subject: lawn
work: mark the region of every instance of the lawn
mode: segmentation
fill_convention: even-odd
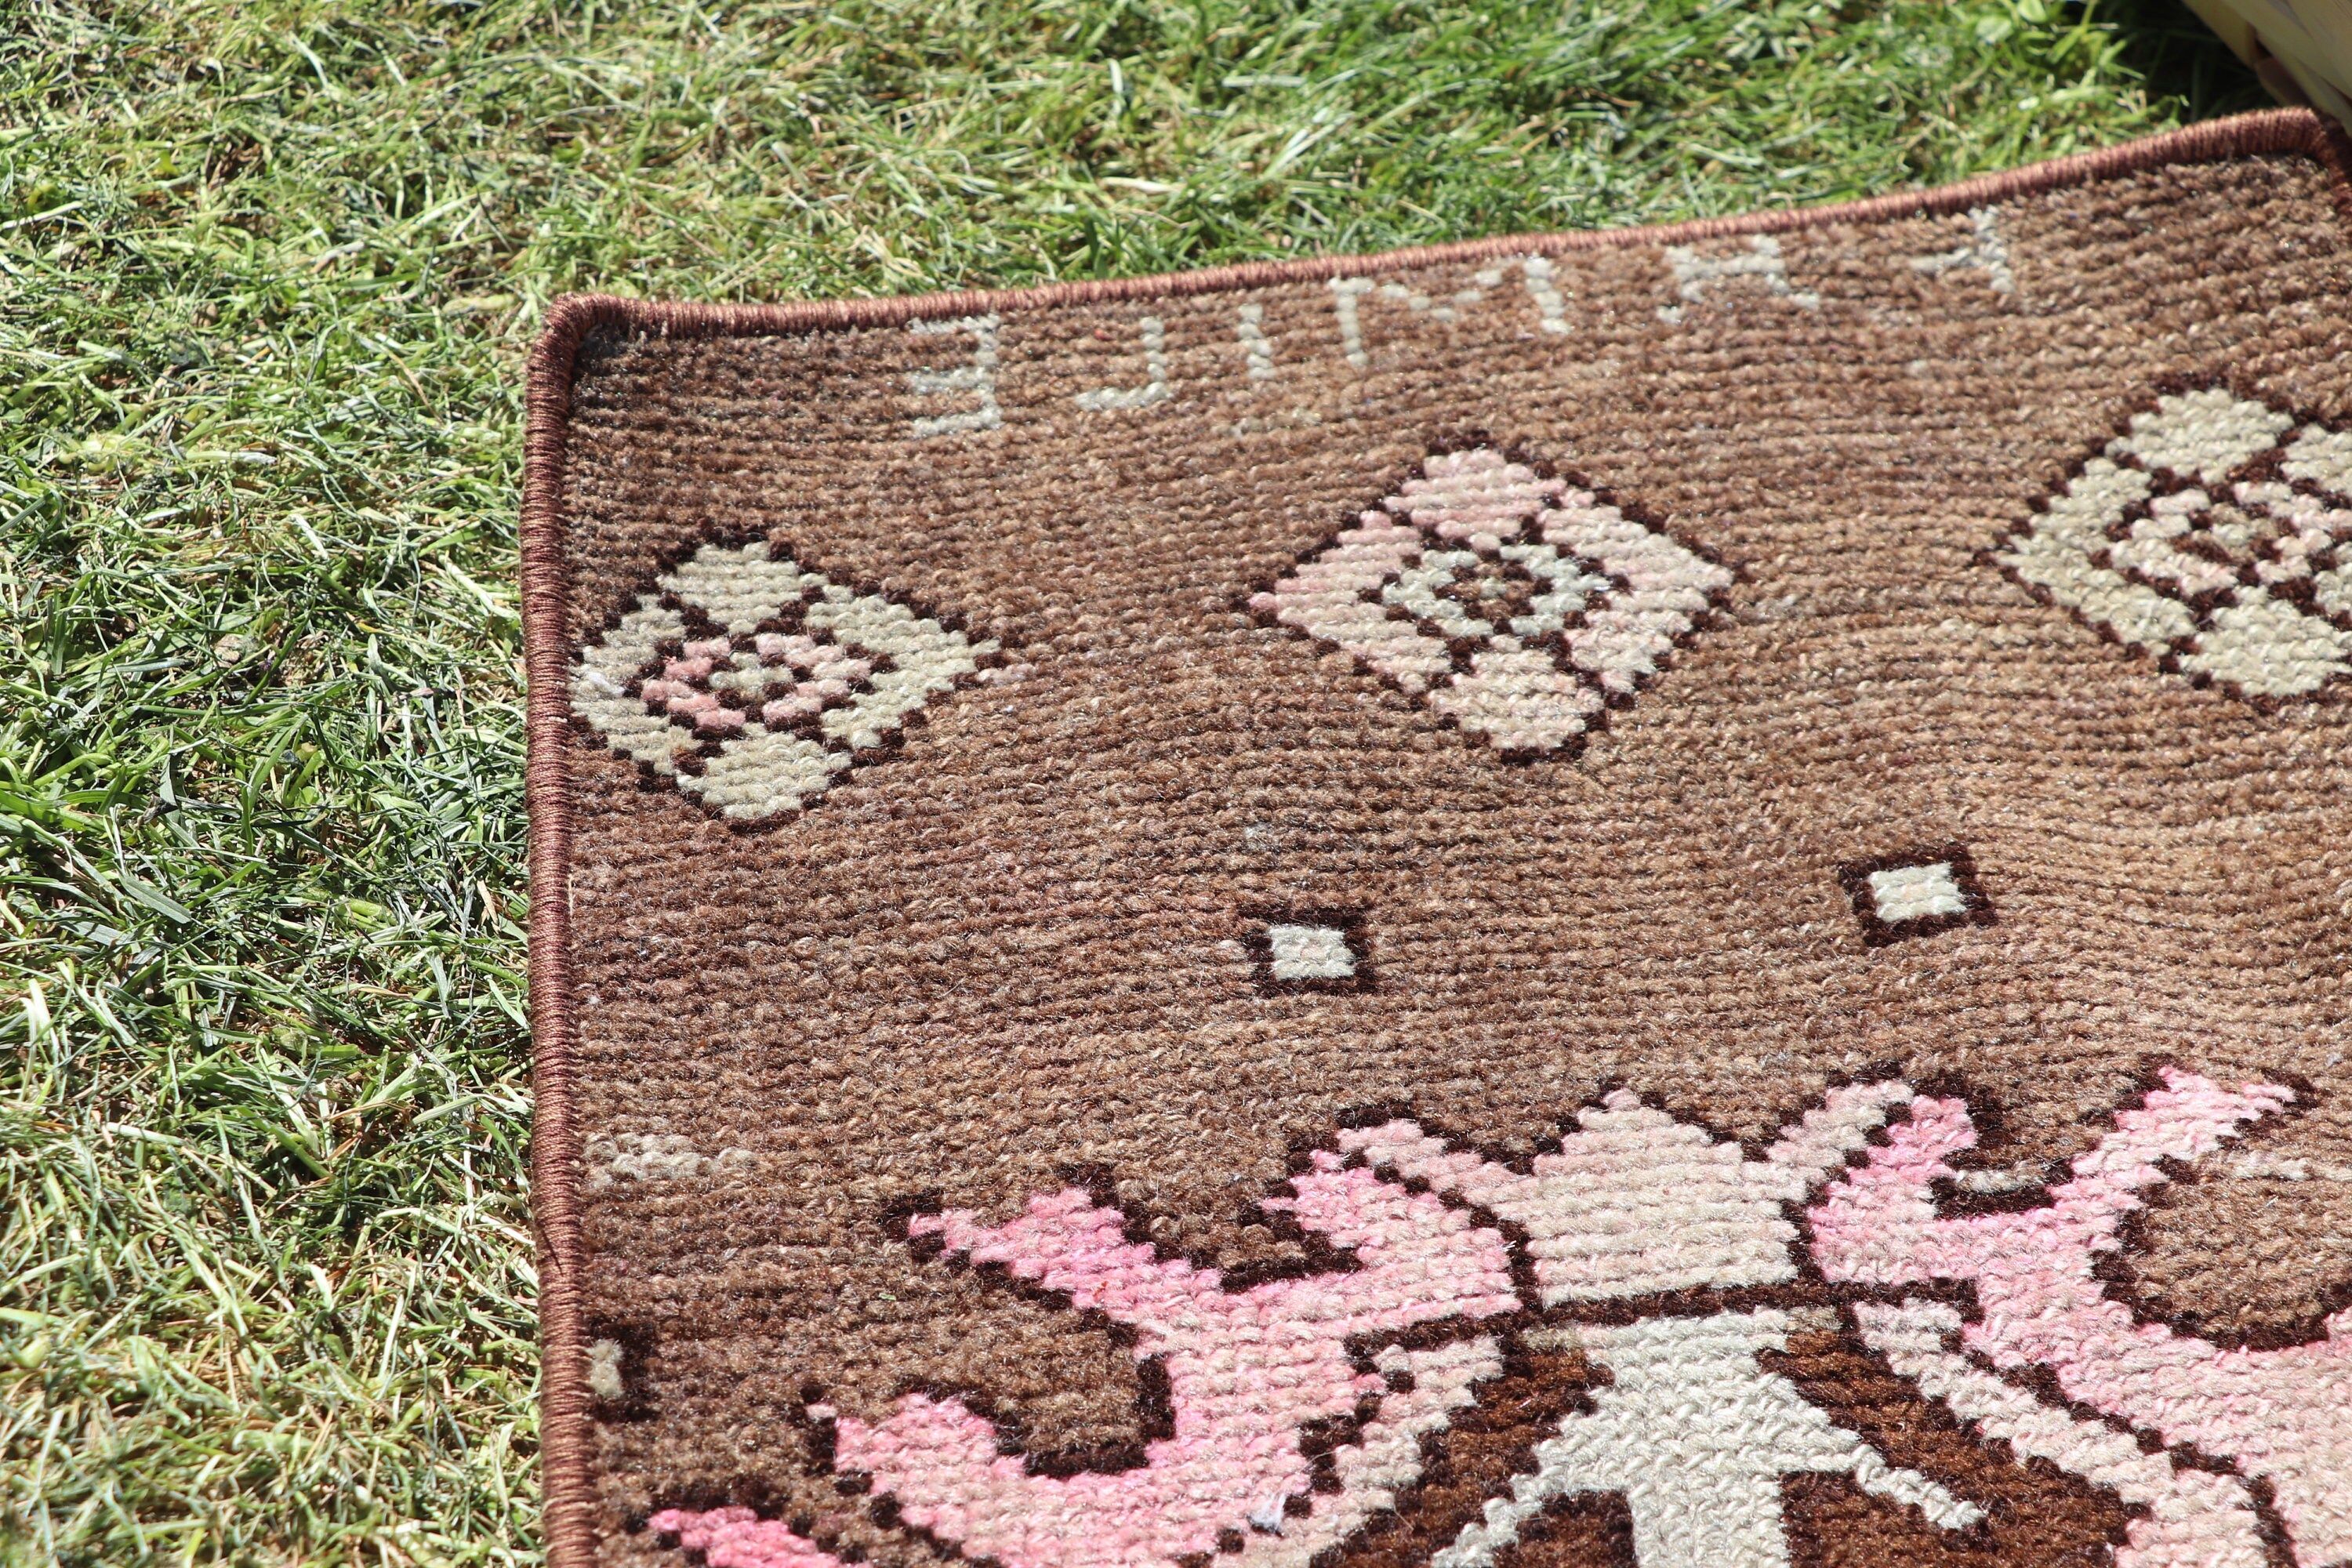
[[[536,1560],[534,1279],[523,1177],[529,1123],[515,531],[524,353],[552,298],[574,289],[751,300],[1134,273],[1212,262],[1815,203],[1964,176],[2258,105],[2252,82],[2171,4],[1648,4],[1632,0],[1065,0],[534,5],[495,0],[50,5],[0,5],[0,1563],[457,1563]]]

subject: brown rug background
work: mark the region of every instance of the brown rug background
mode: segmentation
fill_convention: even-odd
[[[1108,1166],[1160,1239],[1233,1264],[1281,1247],[1236,1214],[1348,1108],[1392,1100],[1496,1148],[1523,1152],[1612,1082],[1743,1139],[1766,1135],[1835,1078],[1881,1065],[1963,1077],[2000,1101],[2007,1159],[2078,1152],[2151,1060],[2314,1085],[2310,1104],[2243,1146],[2342,1162],[2352,1151],[2343,974],[2352,898],[2343,796],[2352,713],[2339,690],[2270,712],[2168,673],[2024,591],[1980,556],[2167,383],[2218,384],[2329,422],[2352,416],[2344,215],[2335,145],[2307,115],[2260,116],[1973,186],[1841,211],[1003,296],[742,310],[567,301],[535,362],[525,562],[531,668],[534,915],[550,1542],[558,1568],[677,1559],[624,1527],[656,1504],[763,1478],[782,1507],[822,1510],[881,1563],[917,1560],[812,1479],[791,1410],[805,1384],[868,1415],[913,1380],[986,1390],[1046,1447],[1131,1436],[1134,1367],[1100,1332],[911,1257],[879,1217],[918,1193],[1000,1216],[1076,1164]],[[1475,434],[1604,483],[1738,571],[1727,612],[1577,758],[1507,766],[1344,658],[1253,620],[1241,604],[1443,445]],[[1014,644],[1028,678],[935,700],[898,755],[862,762],[802,816],[738,831],[567,725],[563,676],[573,652],[695,542],[761,534],[838,579],[903,595]],[[2352,1275],[2352,1210],[2344,1184],[2210,1182],[2176,1186],[2145,1224],[2144,1307],[2227,1335],[2306,1324]],[[1867,948],[1835,868],[1906,844],[1969,848],[1999,922]],[[1265,905],[1363,910],[1380,984],[1368,994],[1262,995],[1243,945]],[[1369,368],[1347,363],[1326,278],[1360,272],[1444,300],[1500,255],[1550,254],[1571,331],[1544,334],[1517,272],[1452,324],[1374,295],[1361,305]],[[910,420],[960,405],[907,389],[970,347],[902,324],[986,310],[1002,314],[998,431],[917,439]],[[581,1186],[581,1145],[627,1132],[750,1152],[726,1181]],[[1811,310],[1742,278],[1682,305],[1663,245],[1733,257],[1769,229]],[[2016,291],[1910,264],[1966,243],[1982,204],[1996,201]],[[1150,407],[1087,413],[1074,392],[1141,381],[1138,319],[1164,320],[1171,397]],[[614,1335],[632,1346],[633,1412],[589,1407],[582,1346]],[[1237,303],[1259,305],[1277,377],[1252,381],[1235,335]],[[2111,1507],[2053,1474],[2042,1514]],[[2114,1526],[2000,1561],[2074,1561]]]

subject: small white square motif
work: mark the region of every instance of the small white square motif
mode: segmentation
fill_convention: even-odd
[[[1357,973],[1357,956],[1344,930],[1337,927],[1291,923],[1270,923],[1265,930],[1268,976],[1277,983],[1318,980],[1348,980]]]
[[[1917,919],[1967,914],[1969,905],[1948,860],[1931,863],[1876,870],[1869,873],[1868,881],[1877,919],[1889,925]]]
[[[1850,898],[1866,945],[1874,947],[1946,931],[1960,926],[1997,924],[1996,913],[1978,874],[1972,855],[1965,845],[1949,843],[1933,847],[1909,849],[1842,866],[1837,878]]]

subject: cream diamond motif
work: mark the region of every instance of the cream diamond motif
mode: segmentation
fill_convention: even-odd
[[[1423,469],[1250,604],[1260,617],[1348,652],[1464,731],[1481,735],[1507,757],[1526,760],[1574,749],[1610,703],[1626,703],[1731,585],[1731,572],[1587,490],[1482,447],[1432,457]]]
[[[2309,422],[2219,387],[2160,397],[1993,553],[2012,575],[2123,643],[2156,655],[2163,666],[2258,703],[2310,697],[2352,669],[2352,433]]]
[[[754,822],[804,808],[864,756],[888,745],[928,702],[992,668],[1001,649],[887,596],[844,586],[759,541],[744,545],[708,544],[657,581],[604,636],[581,650],[570,681],[574,713],[615,750],[730,822]]]

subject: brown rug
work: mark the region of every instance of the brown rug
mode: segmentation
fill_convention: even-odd
[[[1002,293],[753,310],[568,300],[534,361],[526,537],[549,1530],[555,1565],[1007,1568],[1775,1568],[1780,1564],[2313,1568],[2352,1562],[2352,269],[2342,148],[2311,116],[2284,111],[1947,189],[1827,211]]]

